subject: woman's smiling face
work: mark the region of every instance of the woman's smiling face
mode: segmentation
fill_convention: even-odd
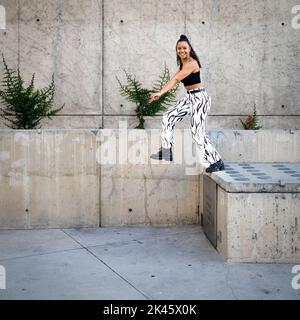
[[[181,59],[185,59],[189,56],[190,52],[190,48],[188,43],[185,41],[182,41],[178,42],[176,49],[177,53],[177,54]]]

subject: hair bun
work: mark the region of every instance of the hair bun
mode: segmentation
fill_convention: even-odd
[[[187,40],[189,39],[185,36],[187,35],[181,35],[180,38],[180,40]]]

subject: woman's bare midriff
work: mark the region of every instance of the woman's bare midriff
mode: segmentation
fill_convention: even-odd
[[[202,85],[202,83],[198,83],[198,84],[191,85],[189,86],[185,86],[186,91],[187,90],[190,90],[204,87]]]

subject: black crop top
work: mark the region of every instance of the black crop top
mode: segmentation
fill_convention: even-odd
[[[196,84],[201,83],[200,74],[200,70],[197,72],[195,72],[188,75],[187,77],[180,81],[184,84],[184,86],[188,86]]]

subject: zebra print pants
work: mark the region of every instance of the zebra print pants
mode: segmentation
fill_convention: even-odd
[[[221,159],[221,157],[212,144],[206,134],[205,124],[211,104],[211,98],[203,87],[200,92],[192,93],[187,93],[184,98],[180,100],[166,111],[163,116],[162,126],[163,130],[161,138],[162,148],[171,148],[173,144],[173,133],[176,122],[180,121],[187,115],[191,115],[191,128],[192,136],[203,152],[203,158],[211,164]]]

